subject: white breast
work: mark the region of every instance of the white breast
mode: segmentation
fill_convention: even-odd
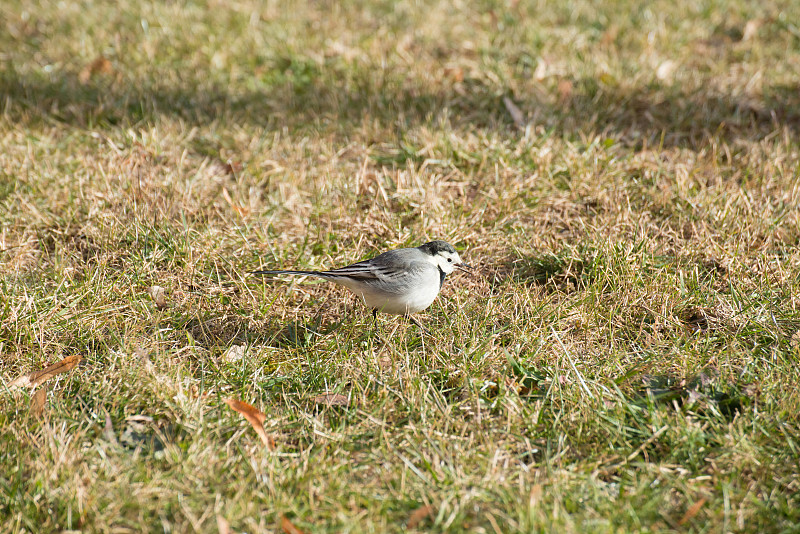
[[[419,312],[429,307],[438,295],[440,288],[440,279],[438,269],[426,269],[424,273],[420,273],[412,286],[407,291],[400,293],[389,293],[349,280],[336,280],[339,284],[344,285],[363,299],[367,307],[377,310],[381,313],[400,315],[405,315]]]

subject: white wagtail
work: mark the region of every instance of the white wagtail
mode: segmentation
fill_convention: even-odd
[[[326,271],[278,270],[258,270],[250,273],[260,275],[276,275],[283,274],[315,276],[345,286],[363,299],[367,307],[371,308],[375,319],[378,312],[406,316],[424,310],[430,306],[438,294],[444,282],[446,275],[451,273],[457,268],[466,272],[471,268],[463,262],[454,247],[445,241],[435,240],[414,248],[406,248],[387,251],[373,258],[340,268]]]

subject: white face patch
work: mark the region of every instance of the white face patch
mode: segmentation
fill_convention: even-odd
[[[457,252],[440,251],[433,257],[438,267],[446,274],[450,274],[455,270],[455,266],[462,263],[462,260]]]

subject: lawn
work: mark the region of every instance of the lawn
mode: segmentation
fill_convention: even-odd
[[[483,2],[193,0],[177,2],[9,0],[0,4],[0,532],[614,532],[798,532],[800,528],[800,5],[794,0]],[[450,241],[476,272],[450,275],[433,306],[417,317],[427,333],[400,317],[371,315],[346,289],[314,280],[248,276],[253,269],[325,269],[434,239]],[[255,426],[229,406],[234,398],[264,413]],[[66,359],[53,373],[33,374]]]

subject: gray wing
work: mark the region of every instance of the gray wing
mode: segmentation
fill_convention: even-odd
[[[390,293],[402,293],[407,292],[415,278],[423,274],[428,270],[434,270],[434,266],[427,262],[414,260],[409,257],[414,249],[400,249],[385,252],[374,258],[336,269],[320,272],[320,276],[334,280],[339,277],[344,277],[360,281],[378,290]]]

